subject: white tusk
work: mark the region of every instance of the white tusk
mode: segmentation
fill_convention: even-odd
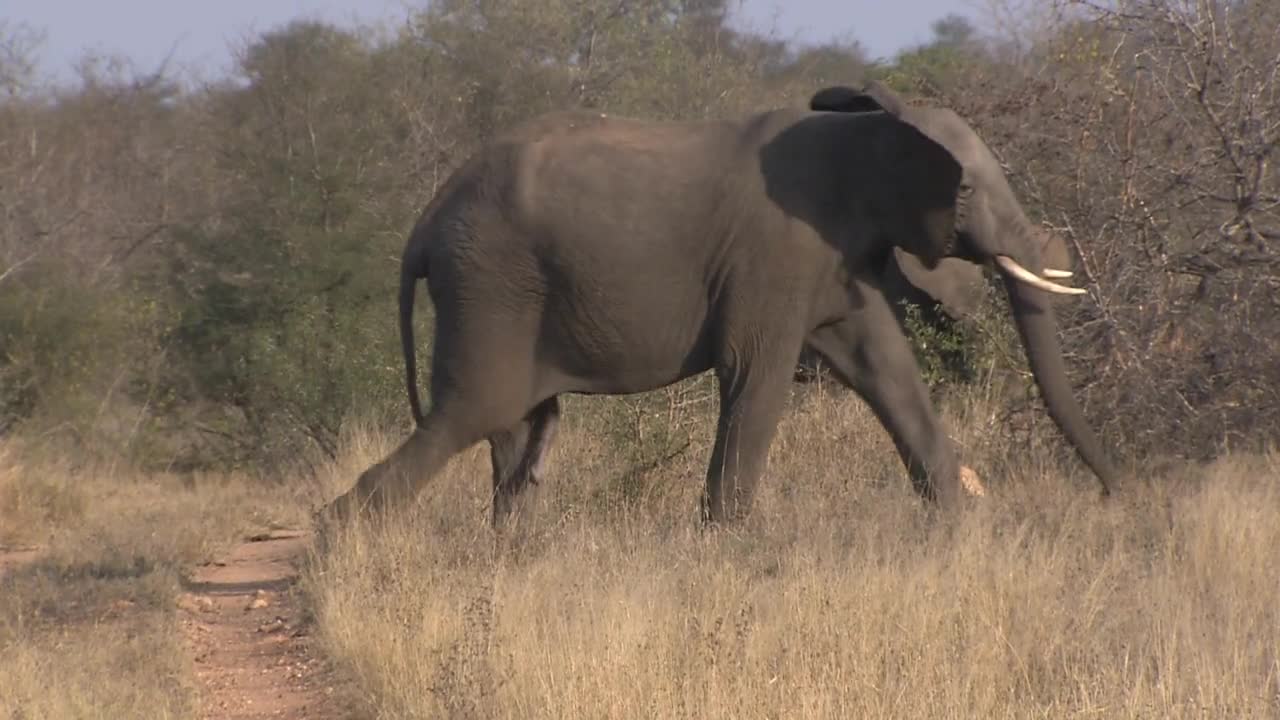
[[[1046,278],[1057,279],[1063,279],[1073,277],[1073,272],[1069,271],[1053,269],[1054,268],[1045,268],[1042,273],[1042,276]]]
[[[1020,265],[1010,257],[1003,255],[997,255],[995,259],[1000,268],[1015,279],[1044,291],[1057,294],[1078,295],[1087,293],[1084,289],[1066,287],[1042,278],[1032,273]]]

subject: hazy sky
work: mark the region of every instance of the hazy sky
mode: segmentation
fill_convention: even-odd
[[[45,33],[40,55],[42,73],[62,78],[69,77],[72,64],[84,49],[123,54],[133,59],[139,71],[154,70],[172,48],[174,62],[209,76],[229,67],[228,44],[300,16],[337,22],[384,20],[394,22],[404,17],[408,9],[425,5],[419,0],[4,0],[0,20],[25,24]],[[902,47],[928,39],[930,22],[948,13],[972,14],[972,0],[743,0],[739,18],[756,29],[776,28],[782,37],[811,41],[850,36],[860,41],[872,56],[890,56]]]

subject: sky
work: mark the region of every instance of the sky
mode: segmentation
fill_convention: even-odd
[[[6,0],[0,13],[0,32],[23,24],[44,35],[38,51],[39,70],[42,76],[63,80],[73,77],[73,65],[85,50],[128,56],[138,72],[154,71],[171,54],[171,64],[206,77],[223,73],[230,67],[230,47],[251,36],[299,17],[341,23],[402,20],[411,9],[424,6],[422,0]],[[973,0],[742,0],[738,23],[759,30],[775,29],[781,37],[806,43],[848,38],[857,39],[872,57],[889,57],[904,47],[928,40],[930,22],[952,12],[973,17]]]

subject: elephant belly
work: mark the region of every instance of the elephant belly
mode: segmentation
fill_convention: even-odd
[[[644,289],[640,292],[622,294],[616,287],[612,293],[578,292],[557,293],[548,298],[538,348],[539,361],[554,377],[555,391],[597,394],[629,394],[659,388],[708,369],[711,364],[705,333],[706,303],[682,293],[664,294],[660,288]]]

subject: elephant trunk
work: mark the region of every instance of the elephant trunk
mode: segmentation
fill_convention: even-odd
[[[1066,438],[1071,442],[1084,462],[1091,468],[1101,483],[1103,496],[1109,495],[1116,478],[1116,473],[1105,453],[1099,440],[1090,427],[1072,393],[1056,333],[1057,329],[1049,295],[1022,282],[1006,272],[1001,272],[1010,300],[1012,313],[1026,352],[1031,369],[1050,415]]]

